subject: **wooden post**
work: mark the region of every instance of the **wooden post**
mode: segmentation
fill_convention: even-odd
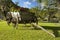
[[[39,28],[46,32],[54,37],[56,36],[52,33],[51,33],[42,27],[36,24],[37,23],[32,23],[32,24],[35,28]]]

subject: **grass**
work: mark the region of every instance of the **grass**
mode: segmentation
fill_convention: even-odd
[[[58,37],[55,38],[50,35],[42,30],[33,30],[29,27],[30,25],[29,23],[26,28],[25,26],[24,28],[24,24],[20,24],[18,25],[18,29],[14,29],[16,28],[12,27],[12,23],[9,27],[5,21],[1,21],[0,24],[0,40],[60,40],[60,36]],[[60,26],[57,22],[57,25],[56,23],[52,24],[54,23],[39,23],[39,25],[43,26],[52,26],[50,27],[54,26],[52,27],[56,26],[54,27],[59,26]],[[48,31],[53,33],[53,31],[52,30],[48,30]],[[59,34],[60,35],[60,30],[58,30]],[[45,25],[43,25],[43,24],[44,24]],[[58,35],[58,34],[57,33],[57,35]]]
[[[53,27],[51,26],[56,27],[60,27],[60,23],[39,23],[40,26],[46,26],[50,27],[48,26]]]

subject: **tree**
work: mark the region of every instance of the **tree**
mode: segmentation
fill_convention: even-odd
[[[43,4],[40,3],[45,3],[44,4],[45,9],[46,8],[48,12],[47,14],[49,15],[48,20],[49,22],[54,15],[55,17],[55,15],[57,11],[58,10],[54,7],[58,7],[57,6],[56,0],[38,0],[39,5],[40,4],[39,6],[41,9],[41,4],[42,6]],[[41,10],[41,13],[44,9],[44,7],[43,10]]]
[[[30,9],[30,12],[36,13],[35,14],[38,18],[39,16],[39,11],[38,7],[34,7]]]
[[[52,19],[51,19],[52,17],[55,16],[56,13],[57,11],[57,9],[55,7],[57,7],[57,3],[56,3],[56,0],[49,0],[48,2],[49,2],[48,5],[49,7],[48,7],[49,17],[48,17],[48,20],[50,22]],[[54,8],[53,8],[54,7]]]

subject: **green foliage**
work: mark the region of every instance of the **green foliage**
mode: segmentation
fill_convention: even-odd
[[[37,8],[39,7],[33,7],[35,8],[32,8],[31,7],[30,12],[35,13],[36,16],[39,17],[39,12],[41,11]]]

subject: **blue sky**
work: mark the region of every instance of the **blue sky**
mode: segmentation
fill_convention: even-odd
[[[36,0],[11,0],[15,3],[18,2],[18,5],[25,8],[31,8],[37,6],[37,4]]]

